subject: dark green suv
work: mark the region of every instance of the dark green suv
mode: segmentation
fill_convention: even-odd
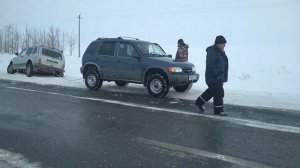
[[[102,85],[103,81],[114,81],[119,86],[125,86],[129,83],[135,83],[142,84],[147,87],[148,93],[152,96],[161,98],[167,95],[171,86],[178,92],[184,92],[190,89],[193,83],[197,82],[199,78],[199,74],[196,73],[194,64],[186,62],[175,62],[171,55],[167,55],[164,51],[158,44],[139,40],[138,39],[118,37],[120,38],[100,38],[94,41],[89,45],[82,58],[82,66],[80,69],[87,87],[91,90],[98,90]]]

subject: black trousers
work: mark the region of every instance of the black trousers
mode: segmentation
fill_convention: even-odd
[[[220,114],[218,113],[224,112],[223,97],[224,99],[224,91],[223,84],[208,84],[208,89],[206,89],[204,93],[197,98],[196,103],[198,105],[202,106],[212,98],[213,98],[214,106],[214,113],[216,114]]]

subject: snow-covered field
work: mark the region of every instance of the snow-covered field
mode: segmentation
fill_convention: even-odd
[[[300,72],[287,70],[283,67],[271,71],[263,70],[255,72],[251,71],[239,73],[236,71],[231,70],[230,75],[229,82],[225,84],[225,103],[228,104],[273,108],[290,109],[300,111],[300,94],[299,90]],[[36,75],[30,78],[29,78],[24,74],[17,73],[12,75],[6,73],[6,69],[13,55],[4,54],[0,54],[0,79],[6,79],[18,81],[31,82],[41,84],[48,84],[82,88],[86,88],[85,86],[79,69],[81,65],[81,59],[76,56],[65,56],[66,62],[66,68],[65,77],[61,78],[44,75]],[[199,82],[195,84],[191,91],[184,93],[177,93],[173,90],[171,90],[168,96],[175,98],[193,100],[197,98],[206,88],[204,81],[204,69],[202,64],[196,62],[195,64],[201,76],[201,78]],[[141,85],[131,84],[126,88],[119,88],[114,85],[114,83],[109,83],[105,82],[102,89],[121,92],[129,92],[147,94],[145,88]]]

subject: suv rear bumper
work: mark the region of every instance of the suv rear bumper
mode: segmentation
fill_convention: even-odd
[[[187,84],[193,82],[191,83],[196,83],[199,79],[199,74],[195,73],[196,74],[185,75],[187,74],[168,74],[169,82],[170,86],[182,85]]]
[[[65,72],[64,69],[61,69],[45,65],[41,64],[37,64],[33,66],[33,71],[37,72],[52,73],[54,72],[52,71],[57,72]]]

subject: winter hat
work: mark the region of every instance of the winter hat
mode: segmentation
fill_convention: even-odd
[[[178,44],[184,44],[184,43],[183,39],[179,39],[178,42]]]
[[[224,44],[228,42],[226,40],[222,35],[218,35],[220,36],[217,36],[215,40],[215,44]]]

